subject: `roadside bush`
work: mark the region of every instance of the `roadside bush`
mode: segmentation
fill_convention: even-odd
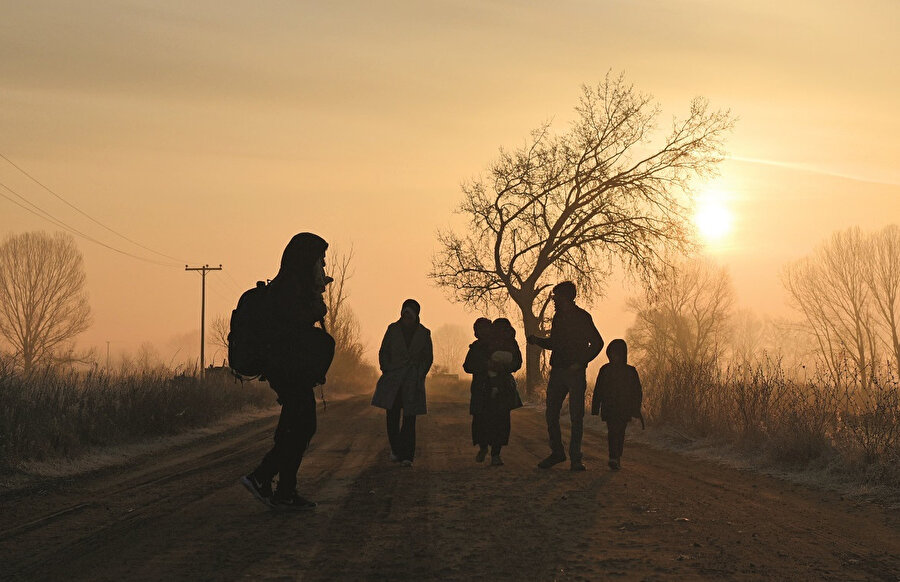
[[[274,404],[274,395],[266,384],[257,382],[243,383],[221,376],[213,376],[204,381],[193,375],[173,376],[171,371],[159,369],[153,371],[112,374],[101,372],[78,373],[49,370],[23,377],[0,363],[0,471],[9,472],[24,460],[41,460],[58,456],[73,457],[91,446],[132,442],[151,437],[173,434],[189,429],[206,425],[247,407],[265,407]]]
[[[900,457],[900,386],[895,378],[874,380],[868,387],[861,387],[850,379],[838,385],[821,377],[801,381],[788,378],[780,362],[768,360],[758,365],[720,370],[715,364],[674,366],[656,375],[644,377],[646,417],[655,424],[672,426],[690,437],[718,439],[745,450],[762,453],[775,463],[803,468],[813,463],[825,464],[837,459],[846,471],[868,476],[881,482],[900,485],[900,471],[896,470]]]

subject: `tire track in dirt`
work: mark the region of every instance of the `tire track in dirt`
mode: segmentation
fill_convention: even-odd
[[[900,580],[900,538],[895,520],[886,521],[884,510],[841,501],[838,496],[627,442],[624,469],[614,474],[605,467],[605,435],[593,419],[588,422],[585,437],[587,473],[568,472],[568,463],[543,472],[534,466],[548,451],[542,411],[531,408],[514,412],[511,445],[504,450],[505,467],[475,463],[465,402],[432,398],[429,415],[419,419],[419,447],[414,467],[406,469],[388,461],[383,413],[361,398],[329,405],[300,474],[301,493],[321,503],[315,512],[299,514],[274,513],[253,500],[236,482],[267,450],[273,424],[230,436],[214,444],[161,456],[153,466],[133,468],[64,488],[51,500],[18,499],[41,510],[40,515],[86,502],[84,496],[116,490],[108,511],[92,506],[4,539],[3,558],[13,558],[1,577],[28,580],[387,580],[589,580],[619,577],[652,580],[725,578],[734,579]]]

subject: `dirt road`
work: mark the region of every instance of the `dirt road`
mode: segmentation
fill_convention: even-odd
[[[254,500],[236,481],[268,447],[275,419],[264,419],[118,469],[25,491],[0,493],[0,578],[7,580],[347,580],[599,580],[611,578],[646,580],[725,579],[840,580],[900,580],[900,521],[896,513],[758,475],[627,443],[623,471],[614,474],[605,467],[605,436],[597,423],[590,423],[585,438],[587,473],[571,473],[567,464],[545,472],[534,467],[547,451],[543,416],[537,409],[514,411],[512,444],[504,452],[505,466],[476,465],[470,443],[466,403],[431,399],[429,415],[419,423],[418,456],[412,469],[389,463],[383,414],[358,398],[330,404],[301,471],[301,493],[320,502],[315,513],[276,514]]]

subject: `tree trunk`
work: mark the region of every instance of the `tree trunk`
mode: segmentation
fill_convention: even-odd
[[[33,360],[34,358],[32,350],[27,345],[23,351],[23,371],[26,376],[31,372],[33,365]]]
[[[544,379],[541,371],[540,360],[542,349],[538,346],[526,343],[525,354],[526,388],[526,395],[529,399],[536,394],[538,389],[543,385]],[[540,321],[532,312],[532,307],[530,304],[525,307],[519,305],[522,315],[524,329],[526,338],[531,335],[537,335],[541,333],[540,325]]]

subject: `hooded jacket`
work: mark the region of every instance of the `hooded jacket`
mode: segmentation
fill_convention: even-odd
[[[323,257],[328,247],[328,242],[314,234],[305,232],[295,235],[290,241],[283,252],[279,272],[269,285],[270,305],[273,317],[272,325],[275,332],[289,333],[293,328],[311,326],[325,317],[327,311],[322,294],[325,289],[318,286],[315,279],[315,265],[319,258]]]
[[[602,420],[609,422],[627,421],[631,418],[641,418],[642,387],[636,368],[627,364],[627,345],[621,338],[611,341],[607,349],[608,363],[602,366],[598,374],[592,398],[592,415],[600,414]]]
[[[574,365],[585,367],[599,354],[603,346],[603,340],[588,312],[573,303],[568,309],[558,310],[554,315],[551,326],[551,335],[547,338],[534,338],[534,343],[545,349],[552,350],[550,361],[551,368],[564,368]]]
[[[304,232],[294,236],[284,250],[279,271],[267,288],[269,342],[271,347],[264,372],[273,388],[280,393],[297,386],[310,387],[325,382],[325,374],[330,366],[334,353],[334,340],[324,329],[315,327],[316,322],[322,321],[327,311],[322,294],[324,289],[316,279],[315,264],[326,252],[329,243],[317,235]]]

